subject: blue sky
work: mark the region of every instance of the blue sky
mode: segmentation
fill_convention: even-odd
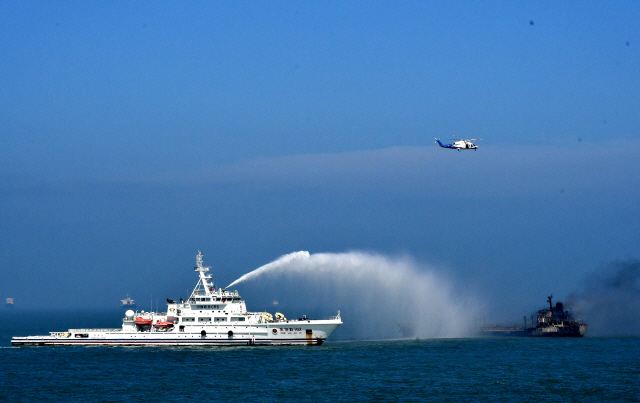
[[[518,318],[543,304],[547,295],[568,296],[591,272],[613,260],[639,258],[640,186],[640,6],[635,2],[259,2],[195,2],[187,4],[143,2],[4,2],[0,7],[0,226],[0,293],[26,306],[38,307],[33,291],[55,306],[107,306],[128,294],[140,300],[171,297],[194,284],[189,268],[198,249],[204,250],[206,262],[221,269],[213,274],[224,284],[284,254],[299,250],[314,252],[368,251],[393,256],[412,256],[425,267],[450,276],[462,291],[478,294],[497,317]],[[482,138],[479,151],[460,153],[435,147],[433,137],[453,137]]]

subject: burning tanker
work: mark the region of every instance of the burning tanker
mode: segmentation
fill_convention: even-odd
[[[488,326],[483,327],[479,333],[483,336],[518,336],[541,337],[582,337],[586,334],[587,323],[574,319],[570,312],[564,310],[564,306],[562,302],[556,302],[555,307],[552,301],[553,297],[551,294],[547,299],[550,308],[538,310],[535,324],[532,317],[531,325],[527,327],[527,317],[524,315],[524,327],[513,326],[513,327]]]

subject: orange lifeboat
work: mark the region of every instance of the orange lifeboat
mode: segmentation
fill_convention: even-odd
[[[141,326],[150,326],[152,323],[152,319],[146,319],[141,317],[137,317],[135,321],[135,324]]]
[[[155,327],[162,328],[166,328],[174,326],[172,325],[174,324],[170,322],[158,321],[154,324]]]

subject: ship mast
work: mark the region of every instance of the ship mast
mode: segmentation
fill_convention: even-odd
[[[214,285],[213,281],[209,282],[208,280],[211,280],[212,276],[210,275],[205,275],[206,271],[207,273],[211,267],[203,266],[203,255],[200,250],[196,258],[197,265],[193,270],[199,272],[199,280],[192,293],[190,298],[193,298],[198,295],[211,295]]]

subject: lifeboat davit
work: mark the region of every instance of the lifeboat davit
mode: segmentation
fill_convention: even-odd
[[[144,326],[150,326],[152,323],[152,319],[146,319],[141,317],[137,317],[135,321],[136,326],[137,325]]]
[[[166,328],[174,326],[172,325],[174,324],[170,322],[158,321],[154,324],[155,327],[162,328]]]

